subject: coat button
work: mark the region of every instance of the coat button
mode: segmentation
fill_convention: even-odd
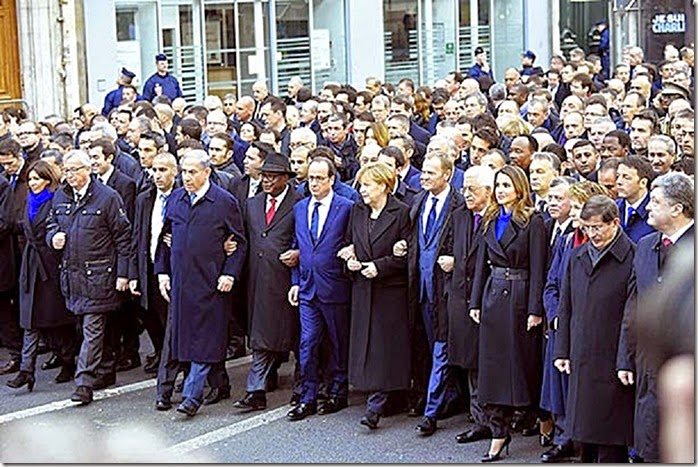
[[[99,216],[101,214],[101,210],[97,210],[96,212]]]
[[[90,271],[89,269],[87,272],[87,275],[91,275],[92,273],[91,269]]]
[[[502,294],[505,296],[509,295],[508,294],[508,290],[504,289],[506,290],[503,290]]]
[[[262,232],[261,235],[262,238],[266,238],[267,236],[267,232]]]
[[[66,210],[66,213],[67,215],[70,214],[70,210]]]
[[[82,212],[83,215],[86,215],[87,213],[86,209],[85,211],[84,209]]]
[[[263,257],[263,252],[259,252],[258,255],[258,257],[261,257],[259,258]]]

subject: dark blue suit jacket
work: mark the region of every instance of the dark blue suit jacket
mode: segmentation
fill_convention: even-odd
[[[413,121],[410,121],[409,135],[415,140],[425,145],[428,145],[430,138],[430,132],[420,126]]]
[[[643,237],[651,233],[655,232],[655,229],[647,224],[648,214],[646,208],[649,201],[649,191],[639,206],[635,213],[630,219],[626,219],[627,211],[627,207],[625,199],[620,199],[616,201],[620,212],[620,217],[621,223],[625,232],[632,241],[637,244],[638,241]]]
[[[337,255],[338,251],[344,246],[351,210],[353,203],[347,199],[334,193],[328,214],[319,237],[316,242],[311,238],[308,212],[312,198],[306,198],[297,203],[294,207],[295,222],[295,237],[300,253],[299,267],[293,269],[292,278],[292,284],[300,286],[299,299],[307,301],[317,298],[320,302],[336,304],[348,303],[350,298],[351,283],[348,277],[344,272],[344,263]]]
[[[421,191],[421,183],[420,179],[421,173],[418,169],[411,165],[409,170],[403,181],[410,187],[417,191]]]

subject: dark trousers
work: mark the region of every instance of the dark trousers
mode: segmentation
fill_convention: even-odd
[[[118,357],[119,341],[119,335],[118,316],[120,309],[105,313],[105,323],[101,363],[95,373],[100,376],[104,376],[116,373],[116,365]],[[84,331],[83,336],[84,339]]]
[[[150,339],[156,353],[161,353],[163,345],[167,315],[168,304],[164,299],[159,291],[159,286],[157,276],[153,271],[153,265],[149,263],[148,280],[147,288],[148,292],[147,309],[138,306],[138,315]]]
[[[64,363],[68,365],[73,365],[75,357],[75,327],[73,323],[42,330],[36,330],[28,329],[24,331],[20,370],[34,374],[38,350],[40,337],[45,335],[52,349],[53,347]]]
[[[422,319],[417,317],[411,333],[411,387],[408,393],[408,405],[411,407],[417,407],[426,400],[427,391],[430,374],[432,353],[426,335]]]
[[[626,446],[610,445],[603,445],[586,443],[582,443],[581,449],[582,453],[581,458],[581,463],[628,463],[628,450]]]
[[[467,372],[467,376],[470,399],[470,413],[474,420],[476,425],[475,429],[488,428],[488,419],[483,404],[478,399],[478,369],[469,369]]]
[[[301,330],[300,349],[300,356],[301,376],[303,387],[302,403],[314,403],[317,399],[320,363],[319,354],[323,338],[327,334],[331,347],[327,368],[328,372],[327,377],[332,381],[328,396],[346,398],[348,394],[348,380],[347,371],[349,328],[349,314],[346,304],[331,304],[323,303],[315,298],[309,301],[301,300],[300,307]]]
[[[140,306],[131,296],[122,302],[120,308],[117,313],[114,313],[108,325],[114,326],[113,335],[116,341],[113,343],[117,360],[125,358],[140,359],[139,355],[141,324],[138,317]]]
[[[493,404],[486,404],[484,407],[486,416],[488,420],[488,426],[490,429],[493,438],[505,438],[509,433],[511,420],[515,410],[513,407]]]
[[[1,345],[10,351],[10,359],[20,360],[22,345],[22,331],[19,325],[19,307],[18,292],[16,288],[11,290],[0,292],[0,341]]]
[[[208,385],[212,388],[218,388],[225,389],[230,388],[230,383],[229,376],[226,369],[224,361],[212,364],[210,369],[207,375],[207,381]]]
[[[162,398],[171,399],[174,391],[174,386],[177,375],[182,369],[182,366],[178,360],[172,358],[171,353],[171,319],[169,315],[165,327],[165,332],[158,371],[157,378],[157,394],[158,398]]]
[[[383,415],[391,392],[385,391],[377,391],[369,394],[367,398],[367,404],[366,402],[367,410],[379,415]]]
[[[105,338],[105,330],[107,318],[107,313],[90,313],[81,316],[82,332],[82,342],[77,361],[77,368],[75,376],[75,382],[77,386],[82,386],[93,387],[96,378],[98,374],[97,370],[103,362],[103,350]]]

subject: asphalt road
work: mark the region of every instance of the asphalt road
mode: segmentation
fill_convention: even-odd
[[[90,406],[78,407],[68,400],[75,386],[71,383],[58,385],[52,381],[59,370],[37,371],[37,382],[33,392],[9,389],[4,383],[14,375],[0,376],[0,460],[5,463],[94,462],[186,462],[251,463],[477,463],[488,447],[488,440],[461,446],[455,442],[454,436],[469,427],[463,414],[439,422],[439,430],[430,438],[422,438],[413,430],[418,420],[402,414],[381,419],[379,429],[370,431],[357,423],[364,412],[364,394],[352,391],[348,408],[335,414],[323,416],[315,415],[298,422],[290,422],[284,417],[289,408],[292,363],[286,363],[280,370],[280,389],[268,394],[268,410],[241,414],[232,407],[232,401],[244,395],[244,383],[250,361],[250,356],[227,363],[233,391],[232,398],[211,406],[205,406],[191,419],[175,411],[157,412],[154,408],[156,382],[139,368],[117,374],[117,386],[95,392],[95,400]],[[515,436],[504,462],[537,463],[543,448],[537,445],[537,438]],[[39,356],[38,366],[49,356]],[[6,358],[6,352],[1,351],[0,358]],[[177,394],[172,402],[180,402]]]

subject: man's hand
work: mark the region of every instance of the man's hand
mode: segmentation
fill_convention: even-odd
[[[480,324],[480,310],[478,309],[471,309],[469,313],[470,318],[475,322],[475,323]]]
[[[617,375],[622,384],[626,386],[633,385],[634,383],[634,376],[633,372],[625,370],[618,370]]]
[[[129,282],[127,278],[118,277],[116,281],[116,290],[121,292],[126,291],[128,290],[129,286]]]
[[[66,241],[66,233],[62,232],[57,232],[52,238],[52,242],[53,248],[57,250],[61,250],[64,248]]]
[[[543,320],[541,316],[538,316],[530,314],[532,315],[528,315],[527,324],[527,331],[529,331],[533,328],[539,326],[542,322]]]
[[[279,255],[279,260],[286,266],[290,268],[298,266],[300,253],[299,249],[291,249]]]
[[[351,259],[356,259],[354,247],[354,245],[353,244],[345,247],[339,250],[339,251],[336,256],[345,261],[349,261]]]
[[[160,274],[158,277],[159,286],[160,292],[164,299],[169,303],[170,301],[169,292],[171,288],[170,279],[169,275],[164,274]]]
[[[234,236],[231,234],[226,240],[223,245],[223,248],[227,256],[230,256],[235,253],[236,250],[238,245],[234,240]]]
[[[454,258],[455,257],[451,256],[442,255],[437,258],[437,263],[444,272],[449,273],[453,270],[454,264]]]
[[[400,240],[394,244],[393,247],[393,255],[397,257],[402,257],[406,255],[408,246],[406,240]]]
[[[568,359],[556,359],[554,362],[554,366],[562,373],[570,374],[571,373],[571,369],[570,360]]]
[[[171,248],[171,242],[172,238],[171,234],[168,233],[163,236],[163,243],[169,248]]]
[[[360,271],[362,267],[362,263],[358,261],[355,259],[351,259],[347,261],[347,267],[351,272],[355,272]]]
[[[361,263],[362,268],[361,273],[362,275],[368,279],[370,279],[375,278],[378,274],[378,272],[374,262],[369,262],[367,263]]]
[[[299,287],[298,285],[294,285],[289,289],[288,294],[288,299],[289,303],[293,306],[298,306],[299,302],[298,298],[299,294]]]
[[[217,287],[218,291],[226,293],[231,291],[234,283],[234,277],[227,275],[222,275],[218,278]]]
[[[141,292],[138,291],[138,281],[134,279],[129,281],[128,286],[131,294],[135,296],[141,296]]]

